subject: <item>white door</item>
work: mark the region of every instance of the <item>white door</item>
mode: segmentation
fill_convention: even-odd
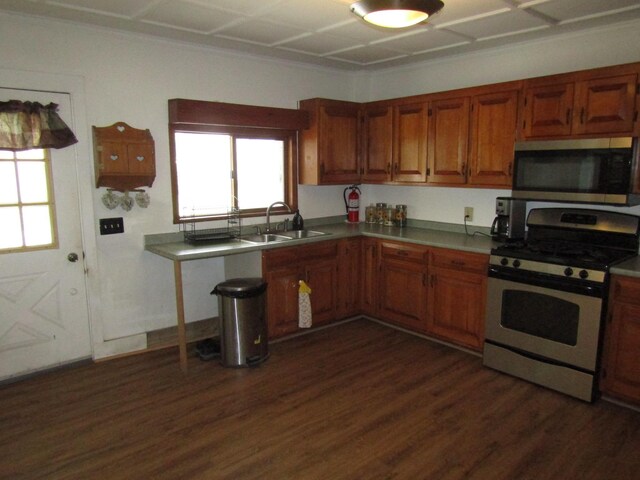
[[[0,249],[0,380],[59,365],[91,356],[91,350],[77,182],[75,146],[49,150],[52,192],[46,192],[53,200],[53,223],[57,233],[57,245],[24,251],[14,251],[7,248]],[[45,105],[52,102],[59,105],[59,114],[68,125],[72,125],[71,101],[68,94],[15,90],[0,87],[0,101],[14,100],[37,101]],[[0,192],[0,210],[6,214],[0,218],[0,236],[4,236],[4,246],[12,241],[5,236],[16,234],[13,222],[6,220],[11,217],[10,194]],[[5,162],[5,183],[12,174]],[[37,225],[44,225],[47,220],[39,220]],[[14,160],[17,173],[19,160]]]

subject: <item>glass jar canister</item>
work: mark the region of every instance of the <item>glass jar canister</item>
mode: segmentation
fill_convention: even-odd
[[[378,220],[377,209],[375,205],[371,204],[365,208],[365,215],[366,223],[372,224],[377,223]]]
[[[378,203],[376,204],[377,214],[377,223],[382,224],[386,223],[385,222],[386,210],[387,207],[386,203]]]
[[[395,224],[395,210],[391,205],[386,208],[384,225],[387,226],[394,226]]]
[[[400,205],[396,205],[395,214],[395,225],[399,227],[406,227],[407,223],[407,206],[402,204],[398,204]]]

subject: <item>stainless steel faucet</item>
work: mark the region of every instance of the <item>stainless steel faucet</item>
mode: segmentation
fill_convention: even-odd
[[[266,226],[267,228],[266,233],[270,233],[271,232],[270,219],[271,211],[272,207],[279,205],[283,206],[287,209],[288,213],[292,213],[291,209],[285,202],[277,201],[279,202],[275,202],[268,207],[267,206],[266,215]]]

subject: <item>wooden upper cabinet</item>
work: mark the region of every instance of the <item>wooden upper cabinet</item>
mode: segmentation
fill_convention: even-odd
[[[93,136],[94,152],[96,187],[106,187],[121,191],[132,190],[144,186],[151,187],[155,179],[155,146],[154,141],[149,130],[133,128],[124,122],[119,122],[107,127],[92,127]]]
[[[638,79],[637,73],[591,80],[578,83],[576,91],[576,109],[574,113],[574,134],[586,134],[633,133],[636,113],[635,101]]]
[[[571,131],[571,117],[574,99],[574,86],[571,82],[558,84],[527,88],[525,92],[524,109],[523,134],[524,138],[534,137],[557,136],[569,135]]]
[[[364,111],[364,171],[362,177],[363,181],[372,183],[389,181],[391,179],[392,159],[393,127],[393,108],[390,106],[376,106],[374,107],[366,107]]]
[[[428,126],[428,103],[416,103],[418,104],[402,105],[396,106],[394,110],[393,170],[392,175],[393,181],[404,182],[427,182],[427,148]]]
[[[638,105],[638,79],[637,66],[619,66],[540,78],[529,80],[525,84],[523,112],[519,135],[522,139],[537,138],[561,138],[607,136],[634,136],[640,132],[637,115]]]
[[[469,122],[470,100],[468,96],[463,98],[447,99],[433,101],[430,108],[428,158],[428,183],[459,184],[466,184],[467,151],[469,132]]]
[[[302,131],[301,137],[299,161],[300,165],[299,171],[300,183],[313,185],[359,183],[360,179],[360,162],[359,153],[360,131],[360,104],[352,102],[316,98],[301,101],[299,108],[309,112],[310,127]]]
[[[509,187],[512,182],[512,166],[516,136],[518,100],[519,91],[515,90],[479,95],[472,98],[469,170],[467,184],[474,185],[504,187]]]

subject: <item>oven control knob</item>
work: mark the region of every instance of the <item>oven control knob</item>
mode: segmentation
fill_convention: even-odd
[[[507,258],[503,258],[500,260],[500,264],[503,266],[509,265],[508,264],[509,262]]]
[[[515,268],[519,268],[521,264],[521,262],[517,259],[513,261],[513,267]]]
[[[589,275],[588,271],[583,269],[579,273],[580,278],[583,279],[587,279]]]
[[[565,276],[572,276],[573,274],[573,270],[569,267],[567,267],[564,271]]]

